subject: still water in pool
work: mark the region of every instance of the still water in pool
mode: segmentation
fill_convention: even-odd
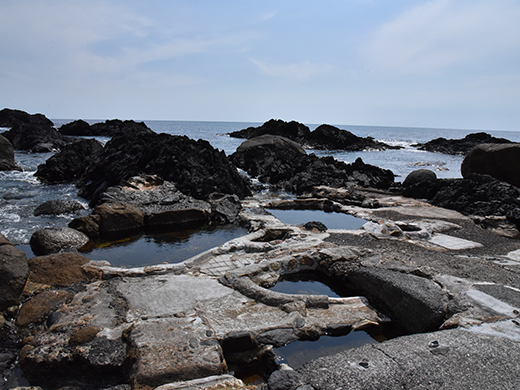
[[[329,229],[341,229],[354,230],[359,228],[364,225],[367,221],[363,219],[355,217],[349,214],[333,212],[327,212],[320,210],[290,210],[269,209],[267,210],[283,223],[297,225],[304,224],[310,221],[318,221],[324,224]]]
[[[153,265],[164,263],[179,263],[205,251],[218,246],[230,240],[247,234],[247,229],[238,226],[228,225],[227,226],[209,227],[193,230],[187,230],[156,234],[139,236],[115,242],[101,244],[90,251],[83,254],[92,260],[108,260],[113,266],[134,267]]]

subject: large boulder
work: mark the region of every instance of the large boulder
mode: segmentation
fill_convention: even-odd
[[[214,149],[207,141],[201,140],[195,141],[185,136],[177,136],[165,134],[134,134],[115,137],[105,145],[103,152],[97,156],[78,182],[79,194],[95,204],[101,195],[108,187],[120,184],[123,180],[142,174],[154,174],[159,176],[163,179],[171,182],[183,193],[199,199],[203,199],[213,192],[220,192],[228,194],[235,194],[241,198],[251,194],[246,179],[240,175],[234,166],[228,161],[224,152]]]
[[[229,158],[234,164],[262,182],[297,193],[301,193],[311,190],[314,186],[325,185],[332,187],[343,187],[353,185],[386,189],[394,183],[394,174],[390,171],[366,164],[359,158],[352,164],[347,164],[336,160],[331,157],[319,158],[313,154],[307,155],[302,148],[290,140],[277,136],[267,135],[246,141]]]
[[[230,137],[251,139],[257,137],[265,135],[277,135],[294,141],[311,149],[321,149],[328,150],[330,149],[356,151],[367,149],[375,149],[379,150],[390,149],[396,149],[401,147],[391,146],[375,140],[371,137],[359,137],[348,131],[326,124],[321,125],[311,132],[309,128],[303,124],[294,121],[288,122],[272,119],[257,127],[251,127],[230,133]]]
[[[103,136],[112,137],[117,135],[140,134],[150,134],[155,133],[143,122],[136,122],[132,120],[126,120],[124,121],[117,119],[107,120],[101,123],[97,123],[90,125],[86,122],[82,120],[77,120],[63,125],[59,128],[59,132],[64,135],[79,136]]]
[[[19,303],[29,272],[26,256],[24,252],[14,247],[10,241],[0,233],[0,311],[4,311],[9,307]]]
[[[432,152],[436,152],[448,154],[458,154],[465,155],[471,151],[477,145],[485,143],[512,143],[508,140],[503,138],[497,138],[485,133],[481,132],[479,133],[473,133],[466,136],[462,139],[446,139],[442,137],[432,140],[423,144],[418,144],[419,149]]]
[[[101,237],[115,237],[126,236],[138,233],[144,228],[144,216],[141,210],[137,207],[130,204],[118,203],[103,203],[95,208],[92,213],[93,216],[97,216],[99,228],[99,233]]]
[[[34,254],[38,256],[64,252],[75,252],[85,246],[89,241],[89,237],[83,233],[74,229],[67,227],[57,227],[53,228],[46,228],[38,230],[31,235],[30,246]]]
[[[409,197],[421,199],[431,199],[435,194],[437,190],[436,181],[437,183],[437,175],[433,171],[426,169],[418,169],[408,174],[402,184],[404,190],[403,195]]]
[[[93,139],[82,139],[71,144],[64,146],[61,151],[53,155],[43,164],[39,165],[35,175],[43,181],[47,183],[64,183],[76,181],[84,173],[90,162],[96,158],[96,156],[102,152],[103,148],[101,143]]]
[[[55,287],[67,287],[73,284],[79,283],[87,281],[87,278],[83,272],[81,267],[90,261],[90,259],[78,253],[61,253],[34,257],[28,260],[29,272],[29,279],[33,282],[48,285]]]
[[[78,202],[73,200],[59,199],[52,200],[46,201],[38,206],[36,208],[33,212],[33,215],[37,216],[42,215],[58,215],[62,214],[73,213],[81,210],[85,210],[85,208],[82,204]]]
[[[21,170],[21,168],[15,163],[14,148],[12,144],[8,139],[1,135],[0,136],[0,171]]]
[[[464,159],[461,166],[461,173],[464,178],[468,177],[471,173],[485,174],[489,175],[499,180],[504,181],[520,188],[520,144],[516,143],[513,144],[505,143],[503,144],[481,144],[472,149]]]

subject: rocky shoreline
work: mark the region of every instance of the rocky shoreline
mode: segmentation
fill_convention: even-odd
[[[4,237],[0,237],[2,287],[1,365],[5,378],[18,358],[26,379],[43,389],[255,389],[309,389],[515,388],[520,371],[516,363],[520,355],[520,242],[518,238],[520,190],[514,185],[475,171],[458,180],[441,180],[425,172],[417,172],[400,185],[393,182],[393,173],[359,162],[349,165],[307,155],[297,144],[277,134],[249,141],[230,158],[209,149],[204,142],[144,133],[115,137],[100,151],[86,149],[93,164],[80,167],[74,174],[52,176],[81,183],[94,208],[89,216],[76,218],[69,226],[33,239],[39,255],[29,260]],[[95,262],[78,253],[84,245],[102,238],[120,237],[141,230],[182,228],[208,222],[214,224],[238,223],[248,227],[250,233],[177,264],[161,264],[137,268],[118,268],[106,262]],[[406,335],[312,360],[297,369],[278,362],[273,347],[328,336],[341,336],[357,330],[380,328],[390,321],[398,325]],[[353,215],[368,221],[358,230],[328,229],[320,224],[288,225],[265,210],[274,209],[314,209]],[[285,277],[306,273],[347,286],[354,293],[348,297],[278,293],[269,289]],[[246,177],[232,175],[233,163],[264,183],[299,194],[294,200],[259,195]],[[65,172],[67,154],[57,154],[51,171]],[[191,156],[173,161],[167,154],[177,145]],[[178,180],[190,166],[199,178]],[[165,178],[166,167],[181,167],[175,174]],[[59,202],[45,208],[77,207]],[[249,372],[256,373],[258,382],[252,381]],[[126,148],[134,159],[121,155]],[[62,147],[62,153],[79,142]]]

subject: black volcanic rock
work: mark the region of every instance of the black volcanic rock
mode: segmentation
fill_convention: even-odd
[[[35,176],[47,183],[64,183],[76,181],[84,172],[89,164],[98,154],[102,152],[103,148],[101,143],[93,139],[81,139],[74,143],[64,146],[61,151],[53,155],[43,164],[39,165]]]
[[[442,137],[430,141],[423,144],[417,144],[418,148],[422,150],[447,154],[457,154],[464,155],[470,152],[476,145],[487,143],[512,143],[508,140],[503,138],[497,138],[483,132],[475,133],[469,134],[462,139],[446,139]]]
[[[249,139],[263,135],[278,135],[292,140],[310,149],[329,150],[342,150],[355,151],[369,149],[385,150],[386,149],[398,149],[399,147],[389,145],[375,140],[371,137],[359,137],[348,131],[326,124],[320,126],[311,132],[309,128],[303,124],[294,121],[288,122],[272,119],[257,127],[250,127],[246,129],[230,133],[230,137]]]
[[[78,120],[65,124],[59,128],[59,132],[64,135],[79,136],[102,136],[113,137],[118,135],[133,134],[150,134],[155,133],[143,122],[136,122],[132,120],[127,120],[123,121],[118,119],[113,119],[91,125],[82,120]]]
[[[54,126],[53,122],[42,114],[29,114],[26,112],[19,110],[5,108],[0,111],[0,127],[6,127],[10,128],[18,124],[27,124],[39,127],[52,127]]]
[[[95,204],[101,194],[110,186],[118,185],[122,181],[141,174],[157,175],[163,179],[173,183],[181,192],[199,199],[204,199],[213,192],[220,192],[226,194],[235,194],[241,198],[251,194],[245,178],[241,176],[233,165],[228,161],[224,152],[214,149],[207,141],[201,140],[195,141],[185,136],[179,136],[151,133],[153,134],[135,134],[115,137],[106,144],[102,152],[92,162],[79,181],[80,195]]]
[[[319,158],[313,154],[307,155],[301,148],[293,146],[295,143],[282,137],[265,135],[245,142],[229,158],[234,164],[262,182],[297,193],[309,192],[314,186],[325,185],[332,187],[340,187],[355,185],[385,189],[391,186],[394,182],[394,174],[390,171],[366,164],[359,158],[352,164],[347,164],[336,160],[331,157]]]
[[[21,170],[21,168],[15,163],[14,148],[11,142],[6,138],[0,135],[0,171]]]

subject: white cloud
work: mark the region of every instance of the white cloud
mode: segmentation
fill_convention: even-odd
[[[268,76],[291,80],[301,81],[305,81],[315,76],[327,73],[332,70],[332,66],[328,65],[318,64],[313,63],[307,60],[303,62],[290,64],[275,64],[254,59],[250,59],[250,60],[260,72]]]
[[[404,73],[423,73],[441,71],[453,66],[464,65],[474,61],[479,61],[497,55],[508,55],[520,51],[520,3],[511,0],[475,1],[434,0],[409,10],[383,25],[376,31],[365,48],[365,53],[370,62],[380,68],[398,70]]]

